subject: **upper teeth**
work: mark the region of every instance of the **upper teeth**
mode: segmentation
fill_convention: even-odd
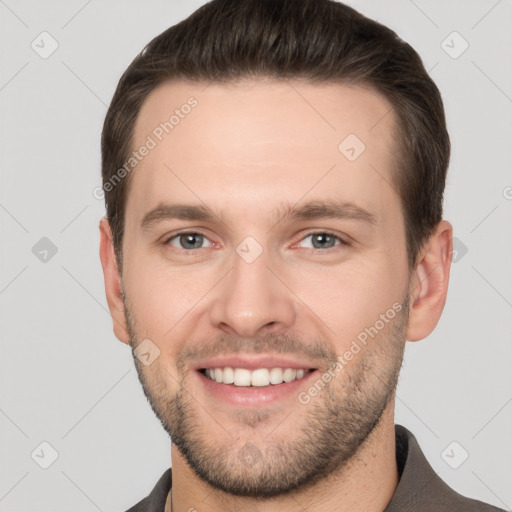
[[[237,386],[266,386],[270,384],[280,384],[284,382],[290,382],[294,380],[302,378],[306,374],[307,369],[277,368],[260,368],[252,371],[244,368],[239,368],[223,367],[225,368],[205,369],[205,375],[211,379],[219,383],[230,384]]]

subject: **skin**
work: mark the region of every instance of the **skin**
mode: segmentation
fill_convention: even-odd
[[[232,478],[254,483],[274,471],[270,482],[280,482],[279,476],[301,474],[288,468],[313,466],[318,433],[339,430],[348,450],[333,449],[330,471],[312,484],[270,496],[242,496],[220,489],[194,471],[181,450],[172,443],[172,505],[174,512],[191,510],[299,511],[383,511],[398,485],[394,430],[394,389],[406,340],[415,341],[427,337],[435,327],[444,307],[448,286],[452,245],[452,226],[443,220],[421,250],[415,269],[408,269],[404,221],[398,196],[393,187],[395,119],[386,100],[371,90],[343,85],[246,79],[236,84],[173,82],[160,85],[145,101],[135,125],[133,148],[139,148],[156,127],[192,95],[199,103],[136,167],[128,196],[123,244],[123,276],[118,271],[108,220],[100,220],[100,255],[103,266],[107,299],[117,339],[134,347],[147,338],[161,351],[158,358],[148,367],[135,360],[141,381],[153,408],[169,432],[183,433],[200,443],[204,457],[214,453],[212,471],[227,470]],[[354,339],[397,303],[404,307],[308,405],[298,402],[296,394],[269,405],[258,407],[226,405],[209,394],[191,368],[197,354],[276,353],[292,339],[288,355],[298,358],[310,356],[320,374],[349,349]],[[344,200],[365,209],[375,217],[375,225],[360,220],[326,218],[303,220],[273,218],[271,213],[285,202],[298,206],[313,200]],[[161,203],[203,204],[217,215],[211,221],[164,219],[144,229],[140,224],[146,213]],[[350,161],[337,149],[341,141],[351,132],[364,142],[366,149],[355,161]],[[248,235],[255,239],[263,251],[250,265],[235,250]],[[184,229],[206,236],[200,249],[192,250],[181,247],[176,232]],[[349,243],[314,249],[311,231],[330,233]],[[244,465],[239,456],[249,444],[257,449],[263,464]],[[313,450],[306,459],[293,459],[295,446]],[[362,440],[357,428],[343,430],[349,418],[369,434]],[[281,445],[289,458],[283,466],[274,455]],[[326,414],[329,405],[338,411],[338,417]],[[310,444],[303,434],[311,426]],[[165,510],[172,510],[170,494]]]

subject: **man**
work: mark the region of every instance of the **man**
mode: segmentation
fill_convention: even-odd
[[[439,320],[447,295],[452,247],[452,226],[442,218],[442,202],[450,148],[441,97],[414,50],[390,30],[340,3],[325,0],[214,0],[153,40],[123,74],[106,117],[102,140],[103,176],[107,215],[100,223],[102,262],[108,303],[118,339],[130,345],[145,394],[172,441],[172,464],[149,495],[130,511],[426,511],[490,511],[499,509],[456,494],[437,476],[424,457],[412,433],[394,422],[394,397],[405,344],[429,336]]]

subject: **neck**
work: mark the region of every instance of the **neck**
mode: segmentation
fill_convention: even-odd
[[[171,492],[168,496],[164,512],[183,512],[205,510],[213,512],[229,512],[239,510],[250,512],[293,512],[307,510],[311,512],[383,512],[391,500],[399,481],[395,451],[394,398],[388,405],[377,427],[348,463],[340,472],[331,474],[329,478],[306,490],[301,490],[282,496],[264,500],[233,496],[213,488],[198,477],[191,469],[174,444],[172,446],[172,500],[173,508],[171,508]]]

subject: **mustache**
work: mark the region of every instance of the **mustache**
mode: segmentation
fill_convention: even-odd
[[[336,363],[338,356],[335,350],[324,339],[315,339],[304,342],[300,337],[289,334],[282,334],[270,333],[253,338],[243,338],[223,333],[214,339],[200,342],[185,342],[177,349],[176,358],[178,368],[182,368],[192,361],[202,359],[206,359],[224,354],[242,353],[247,354],[258,354],[262,353],[275,354],[285,354],[301,355],[319,363],[318,367],[329,367]]]

